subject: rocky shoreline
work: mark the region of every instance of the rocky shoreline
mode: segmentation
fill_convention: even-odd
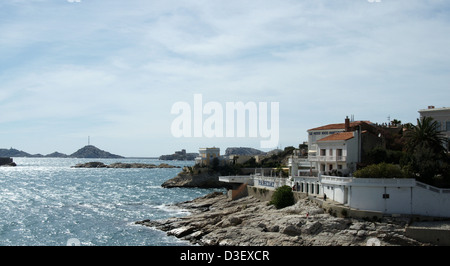
[[[146,220],[135,223],[155,228],[181,239],[187,240],[194,244],[205,246],[338,246],[363,246],[370,245],[393,246],[417,246],[428,245],[404,236],[405,228],[409,221],[401,218],[386,218],[376,221],[370,221],[351,218],[338,218],[327,213],[315,203],[307,199],[301,199],[295,205],[278,210],[272,205],[251,196],[232,201],[225,195],[219,192],[215,192],[188,202],[176,204],[176,206],[189,210],[191,214],[184,217],[177,217],[161,220]]]
[[[231,186],[227,183],[221,182],[219,180],[219,173],[210,173],[206,172],[194,174],[187,172],[184,170],[175,177],[170,179],[164,182],[161,186],[165,188],[185,187],[196,188],[225,188]]]

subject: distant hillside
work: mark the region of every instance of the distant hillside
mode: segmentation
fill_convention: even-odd
[[[39,154],[35,155],[32,155],[26,152],[19,150],[11,148],[9,149],[0,149],[0,157],[39,157],[43,156]]]
[[[225,152],[225,155],[261,155],[266,153],[264,152],[253,148],[245,147],[229,147],[231,148],[227,148]]]
[[[70,155],[70,157],[81,158],[125,158],[121,156],[113,154],[110,153],[102,150],[92,145],[87,145],[74,153]]]
[[[26,152],[12,148],[8,149],[0,149],[0,157],[30,157],[39,158],[43,157],[60,158],[70,158],[68,157],[77,158],[124,158],[124,157],[107,152],[100,149],[92,145],[88,145],[80,149],[76,152],[70,155],[68,155],[58,152],[54,152],[45,156],[41,154],[30,154]]]
[[[45,157],[56,158],[68,158],[69,156],[65,154],[58,152],[53,152],[53,153],[46,155],[45,156]]]

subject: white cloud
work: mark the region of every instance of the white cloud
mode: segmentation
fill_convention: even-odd
[[[194,93],[203,93],[205,101],[280,101],[280,112],[290,116],[282,119],[280,133],[286,145],[295,145],[302,141],[298,136],[317,121],[341,121],[345,115],[355,114],[356,118],[384,122],[387,115],[398,116],[401,120],[414,121],[418,109],[431,104],[438,106],[445,105],[448,98],[450,41],[448,13],[450,8],[446,1],[383,1],[379,3],[352,1],[168,1],[153,3],[146,1],[83,1],[74,5],[63,1],[19,2],[10,5],[3,2],[1,10],[5,10],[0,23],[0,84],[0,107],[10,111],[9,115],[0,117],[0,123],[9,123],[35,121],[71,121],[79,125],[80,129],[72,128],[69,137],[91,129],[117,141],[131,136],[151,144],[156,139],[162,143],[173,118],[170,114],[171,105],[178,100],[190,101]]]

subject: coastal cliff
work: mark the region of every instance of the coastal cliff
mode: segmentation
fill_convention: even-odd
[[[165,188],[184,187],[210,188],[225,188],[229,187],[229,183],[219,182],[219,173],[217,172],[208,171],[208,169],[193,172],[188,169],[190,168],[185,167],[182,172],[181,172],[175,177],[164,182],[161,186]]]
[[[385,219],[374,221],[363,220],[352,218],[341,218],[330,215],[313,202],[307,199],[299,200],[295,205],[278,210],[272,205],[251,196],[232,201],[221,193],[215,192],[194,200],[176,204],[179,208],[184,208],[192,212],[189,216],[157,220],[146,220],[135,223],[155,228],[181,239],[187,240],[194,244],[206,246],[214,245],[223,246],[346,246],[355,246],[378,245],[385,246],[398,245],[403,246],[416,245],[420,246],[425,244],[405,236],[405,227],[409,221],[400,219],[394,220]]]

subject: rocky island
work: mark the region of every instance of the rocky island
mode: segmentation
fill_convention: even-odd
[[[87,163],[81,163],[71,167],[74,168],[150,168],[148,169],[157,168],[180,168],[179,166],[175,166],[163,163],[162,163],[158,165],[153,164],[133,163],[123,163],[119,162],[117,163],[113,163],[109,165],[107,165],[101,162],[89,162]]]
[[[17,166],[15,162],[13,162],[13,159],[8,157],[0,157],[0,166]]]
[[[122,156],[110,153],[106,151],[100,149],[92,145],[87,145],[70,155],[69,157],[80,158],[125,158]]]
[[[194,244],[205,246],[215,245],[222,246],[360,246],[373,245],[390,246],[427,245],[407,237],[404,233],[408,220],[400,218],[384,218],[376,221],[351,218],[336,217],[326,212],[315,203],[307,199],[301,199],[295,205],[281,209],[277,209],[273,206],[252,196],[248,196],[232,202],[224,193],[215,192],[194,200],[176,204],[181,208],[185,208],[191,212],[189,216],[172,218],[161,220],[146,220],[135,223],[155,228],[181,239],[187,240]]]

